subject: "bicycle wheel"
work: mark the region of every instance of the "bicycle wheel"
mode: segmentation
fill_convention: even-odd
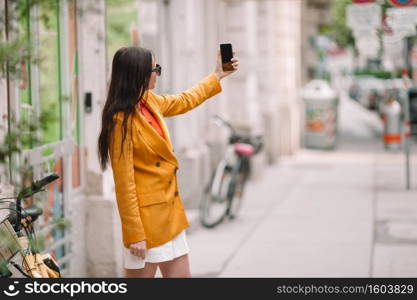
[[[215,172],[211,177],[210,181],[205,190],[202,199],[200,203],[200,221],[203,226],[207,228],[212,228],[216,226],[221,223],[226,215],[229,204],[227,196],[227,191],[230,184],[231,178],[231,173],[225,167],[221,172],[222,173]]]
[[[228,210],[228,215],[230,219],[232,219],[236,218],[241,208],[243,199],[243,194],[246,182],[248,175],[248,169],[245,161],[242,161],[242,167],[238,174],[236,175],[230,190],[230,200]]]

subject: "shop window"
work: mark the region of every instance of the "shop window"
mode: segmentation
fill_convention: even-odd
[[[138,13],[136,0],[106,0],[106,37],[107,59],[108,72],[110,72],[111,65],[114,54],[119,48],[136,44],[139,42],[137,23]]]

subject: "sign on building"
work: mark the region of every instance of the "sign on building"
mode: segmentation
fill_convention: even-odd
[[[361,4],[366,3],[371,3],[376,1],[374,0],[352,0],[353,3]]]
[[[406,7],[415,5],[417,2],[417,0],[389,0],[390,4],[394,6],[401,7]]]
[[[408,36],[412,36],[416,34],[417,16],[417,7],[397,7],[395,8],[391,8],[387,9],[386,14],[386,22],[388,26],[392,29],[392,34],[393,36],[401,39]]]
[[[354,38],[355,38],[357,48],[362,55],[368,57],[373,57],[377,56],[380,47],[377,32],[381,25],[382,11],[380,5],[373,3],[358,3],[354,4],[350,4],[347,8],[347,25],[352,29]]]
[[[381,23],[381,14],[382,14],[380,5],[373,3],[366,3],[364,4],[352,4],[348,5],[347,10],[347,25],[353,29],[360,28],[364,28],[373,29],[379,27]]]

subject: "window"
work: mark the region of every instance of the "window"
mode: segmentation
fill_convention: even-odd
[[[111,65],[114,54],[120,48],[124,46],[129,46],[138,42],[137,17],[138,17],[137,2],[136,0],[106,0],[106,37],[107,59],[108,72],[110,72]]]
[[[47,186],[46,192],[24,202],[24,208],[34,203],[43,208],[44,214],[37,222],[38,239],[42,248],[50,252],[55,258],[64,270],[68,270],[68,263],[71,256],[71,235],[70,227],[66,226],[69,220],[68,208],[72,196],[81,186],[81,171],[80,146],[81,140],[78,95],[77,17],[77,0],[51,0],[49,1],[40,1],[38,5],[31,5],[29,10],[18,19],[18,32],[30,50],[28,58],[19,63],[18,78],[16,82],[10,80],[10,84],[15,84],[16,94],[11,95],[14,105],[7,108],[18,110],[19,124],[22,124],[20,132],[24,138],[22,158],[28,158],[27,164],[23,164],[27,170],[28,176],[23,176],[24,181],[21,185],[27,185],[34,179],[38,179],[53,171],[60,176],[59,180]],[[31,130],[31,126],[35,126],[35,135]],[[30,0],[20,0],[28,5]]]

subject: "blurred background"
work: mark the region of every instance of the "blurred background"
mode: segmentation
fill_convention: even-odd
[[[96,144],[111,71],[111,60],[116,50],[122,46],[136,45],[152,49],[163,71],[157,82],[156,93],[178,94],[214,71],[219,43],[231,43],[240,61],[240,71],[222,80],[222,92],[187,114],[166,119],[180,167],[179,178],[181,195],[191,227],[187,228],[193,277],[417,277],[417,144],[417,5],[412,0],[74,0],[0,0],[0,197],[12,196],[32,181],[52,172],[59,173],[60,179],[47,187],[47,191],[27,200],[25,206],[35,202],[45,210],[36,227],[42,247],[56,258],[66,277],[115,277],[123,275],[121,233],[111,169],[100,171]],[[220,115],[242,133],[264,136],[264,148],[251,159],[251,170],[238,218],[225,220],[213,229],[202,226],[199,219],[199,203],[212,173],[227,151],[229,131],[212,121],[212,114]]]

